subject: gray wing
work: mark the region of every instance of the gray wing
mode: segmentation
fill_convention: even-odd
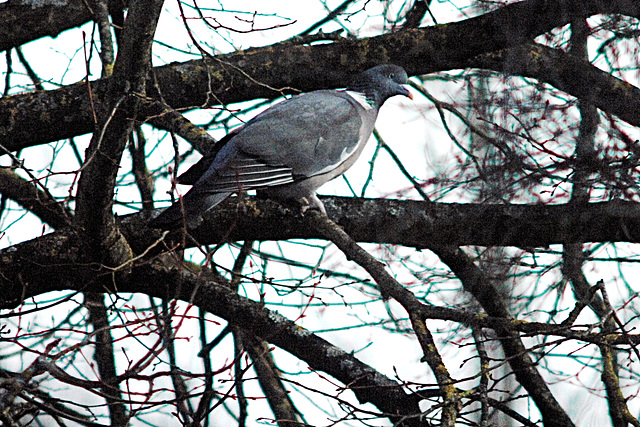
[[[281,165],[291,168],[293,176],[310,177],[336,167],[355,151],[360,141],[361,128],[363,124],[363,115],[367,111],[347,94],[340,91],[316,91],[295,97],[274,106],[252,120],[234,139],[241,152],[267,165]]]
[[[365,109],[346,93],[335,91],[318,91],[294,97],[273,106],[257,116],[236,132],[235,136],[220,151],[207,170],[194,185],[196,191],[213,193],[265,188],[290,183],[335,169],[354,153],[361,140],[363,123],[373,122]]]

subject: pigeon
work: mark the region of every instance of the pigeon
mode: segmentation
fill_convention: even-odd
[[[412,96],[406,85],[408,77],[404,69],[394,64],[384,64],[369,69],[357,75],[346,89],[314,91],[294,96],[270,107],[219,141],[212,152],[204,157],[178,178],[178,183],[193,186],[184,196],[148,223],[152,228],[171,229],[186,225],[190,227],[198,225],[203,214],[234,193],[256,189],[260,195],[282,201],[297,201],[304,211],[315,208],[326,214],[324,206],[316,194],[316,190],[325,183],[343,174],[356,161],[372,134],[379,110],[386,100],[394,95]]]

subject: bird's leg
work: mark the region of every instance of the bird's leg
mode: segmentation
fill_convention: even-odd
[[[304,197],[300,200],[302,204],[301,210],[302,216],[308,209],[313,209],[318,210],[326,216],[327,216],[326,210],[323,203],[319,199],[315,193],[314,193],[307,197]]]

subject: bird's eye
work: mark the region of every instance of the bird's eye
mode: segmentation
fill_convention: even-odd
[[[389,79],[393,79],[395,78],[395,74],[393,73],[389,74],[388,77]]]

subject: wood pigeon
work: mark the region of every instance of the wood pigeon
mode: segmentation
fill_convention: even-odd
[[[358,75],[346,90],[319,90],[295,96],[270,107],[219,141],[214,152],[204,157],[177,179],[180,184],[194,185],[184,196],[149,223],[152,228],[176,228],[183,224],[194,227],[205,212],[236,192],[255,189],[265,196],[279,200],[294,200],[303,204],[303,209],[314,208],[326,213],[323,205],[315,193],[320,186],[345,172],[355,162],[372,134],[379,109],[388,98],[397,95],[413,97],[405,85],[408,77],[404,69],[391,63],[371,68]]]

